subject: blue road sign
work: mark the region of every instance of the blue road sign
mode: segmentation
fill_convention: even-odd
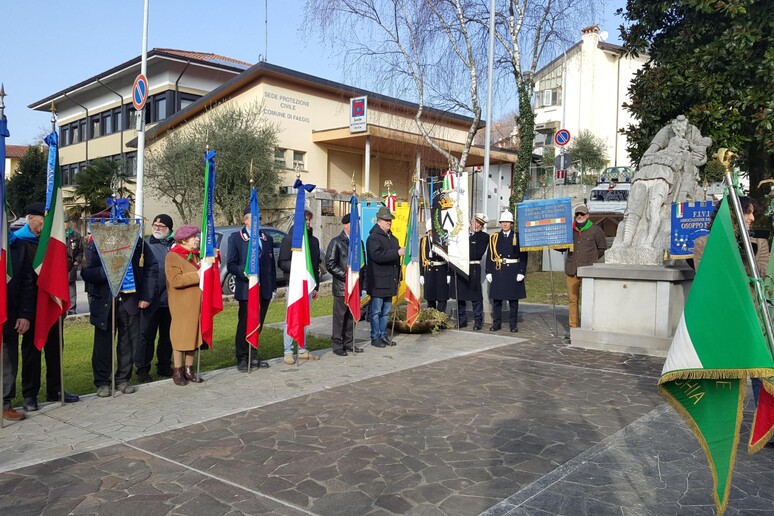
[[[148,80],[143,74],[139,74],[135,79],[132,90],[132,100],[135,110],[140,111],[145,106],[148,95]]]
[[[570,132],[566,129],[559,129],[556,133],[554,139],[554,143],[558,146],[562,147],[568,144],[571,138]]]

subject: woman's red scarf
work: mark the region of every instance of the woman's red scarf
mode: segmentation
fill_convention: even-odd
[[[198,269],[199,269],[199,258],[200,254],[199,250],[189,250],[178,244],[177,244],[172,247],[170,251],[179,255]]]

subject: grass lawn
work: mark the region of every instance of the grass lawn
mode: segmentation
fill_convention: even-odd
[[[91,357],[93,345],[93,326],[86,320],[67,320],[64,325],[65,341],[64,364],[65,390],[78,394],[86,394],[95,392],[91,363]],[[213,349],[202,352],[201,360],[202,371],[208,371],[235,366],[234,341],[234,334],[237,323],[238,304],[226,304],[222,313],[215,317],[214,342]],[[548,304],[552,303],[551,272],[532,272],[526,276],[527,302]],[[283,352],[282,330],[268,328],[261,333],[260,348],[261,358],[268,359],[282,356]],[[553,272],[553,288],[557,305],[568,305],[568,297],[565,276],[563,272]],[[312,317],[332,314],[333,296],[322,296],[312,303],[311,312]],[[281,299],[271,304],[266,319],[266,324],[282,322],[285,318],[285,300]],[[331,346],[330,340],[310,337],[307,347],[312,350],[325,349]],[[17,380],[17,396],[13,404],[16,408],[22,404],[20,371]],[[43,401],[46,392],[45,383],[45,359],[43,359],[42,385],[38,401]],[[151,369],[151,374],[155,375],[155,357]]]

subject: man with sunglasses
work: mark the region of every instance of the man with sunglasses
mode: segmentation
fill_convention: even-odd
[[[580,296],[581,280],[577,275],[577,267],[590,266],[603,256],[607,248],[606,238],[601,228],[590,221],[588,208],[582,204],[575,207],[574,212],[574,220],[572,224],[573,234],[573,250],[568,252],[565,263],[565,272],[567,276],[567,283],[569,294],[569,328],[575,328],[580,327],[579,300]]]

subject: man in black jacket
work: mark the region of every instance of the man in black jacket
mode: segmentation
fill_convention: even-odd
[[[317,298],[318,294],[320,278],[320,255],[319,240],[313,236],[311,223],[313,216],[312,212],[308,208],[305,212],[305,220],[307,228],[309,248],[316,286],[310,297],[310,301]],[[282,241],[278,260],[278,264],[281,270],[285,273],[285,277],[289,279],[292,259],[292,239],[294,226],[291,226],[289,232]],[[288,365],[296,364],[293,356],[293,338],[288,335],[287,330],[287,326],[285,326],[284,333],[284,363]],[[310,353],[307,349],[299,349],[298,360],[319,360],[319,357]]]
[[[246,334],[249,280],[245,272],[250,246],[251,223],[252,219],[251,209],[248,205],[243,214],[244,227],[238,232],[233,233],[229,236],[227,251],[227,270],[235,279],[235,286],[234,299],[239,302],[238,321],[235,338],[235,349],[238,372],[248,372],[248,344],[246,340]],[[276,269],[273,251],[273,241],[262,231],[260,232],[261,248],[259,255],[260,333],[264,322],[269,305],[276,290]],[[252,357],[251,368],[269,368],[269,363],[260,360],[257,354]]]
[[[170,336],[171,315],[169,310],[165,268],[166,256],[174,243],[173,234],[173,220],[168,214],[160,214],[155,217],[151,226],[152,232],[150,236],[145,239],[146,250],[153,254],[158,266],[158,273],[156,277],[155,285],[151,285],[153,296],[150,306],[140,312],[140,331],[138,348],[135,357],[138,382],[143,383],[153,381],[149,373],[154,352],[154,345],[158,333],[158,343],[155,347],[157,358],[157,375],[163,377],[172,377],[172,350]]]
[[[130,264],[132,280],[128,280],[129,274],[125,275],[120,294],[116,300],[117,364],[115,379],[117,391],[127,394],[135,392],[135,388],[129,384],[135,351],[139,340],[139,325],[140,312],[148,307],[153,297],[158,271],[158,265],[153,253],[144,249],[143,239],[138,239]],[[109,397],[111,393],[112,351],[113,337],[111,320],[113,301],[107,276],[97,252],[93,241],[86,246],[86,265],[80,273],[86,285],[90,310],[90,321],[94,328],[94,344],[92,356],[92,365],[95,385],[98,397]],[[141,255],[145,263],[141,267]]]
[[[362,348],[355,346],[353,338],[354,320],[349,308],[345,302],[345,291],[350,238],[350,214],[345,214],[341,221],[343,226],[341,233],[330,241],[326,253],[326,266],[332,277],[332,293],[334,298],[332,326],[332,347],[333,353],[339,356],[348,356],[347,350],[357,353],[363,352]]]
[[[392,236],[391,229],[392,221],[394,217],[386,206],[382,206],[377,213],[377,222],[371,230],[366,245],[368,261],[367,270],[367,290],[372,299],[370,304],[371,346],[382,348],[388,345],[396,345],[385,335],[393,296],[397,295],[401,272],[401,258],[405,253],[405,248],[400,246],[396,237]]]

